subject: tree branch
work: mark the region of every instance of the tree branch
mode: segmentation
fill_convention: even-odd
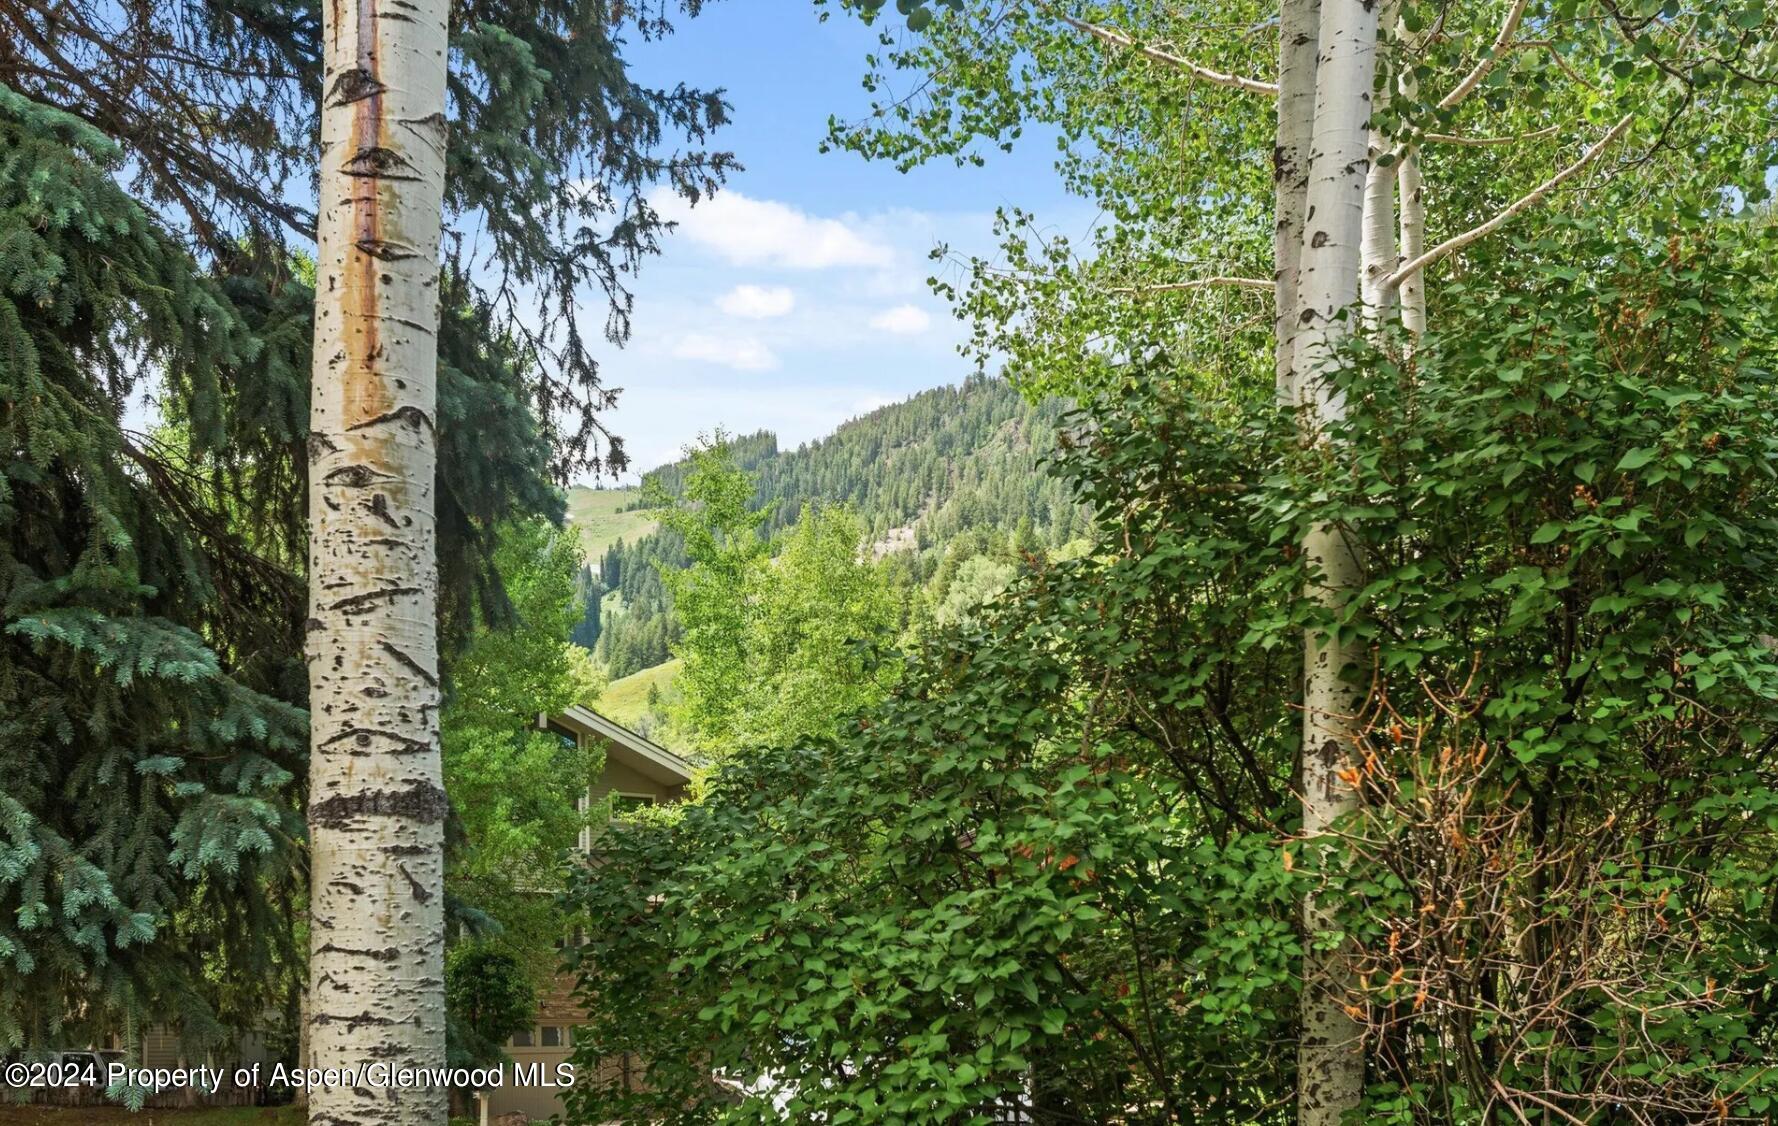
[[[1501,58],[1516,32],[1530,0],[1514,0],[1495,38],[1486,53],[1469,73],[1438,104],[1438,108],[1447,110],[1455,107],[1468,97],[1480,84]]]
[[[1185,72],[1195,78],[1216,85],[1269,97],[1277,97],[1278,84],[1217,71],[1171,53],[1139,43],[1126,34],[1111,28],[1090,23],[1065,14],[1060,14],[1060,19],[1067,24],[1106,43],[1133,50],[1144,57]]]
[[[1559,126],[1552,125],[1529,133],[1508,136],[1486,137],[1470,137],[1456,134],[1434,133],[1424,134],[1422,140],[1426,143],[1442,144],[1469,147],[1489,147],[1504,146],[1526,141],[1540,139],[1554,135],[1559,131]]]
[[[1276,286],[1273,280],[1219,275],[1182,282],[1166,283],[1143,286],[1113,288],[1110,292],[1114,293],[1141,296],[1157,293],[1182,292],[1218,286],[1226,286],[1272,292]]]
[[[1449,239],[1402,266],[1387,279],[1386,286],[1397,287],[1408,278],[1497,230],[1519,214],[1542,201],[1549,193],[1584,170],[1611,144],[1627,132],[1635,115],[1625,115],[1611,130],[1577,160],[1479,226]]]

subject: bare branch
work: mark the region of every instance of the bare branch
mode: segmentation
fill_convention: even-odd
[[[1504,54],[1517,30],[1528,5],[1528,0],[1514,0],[1495,38],[1487,51],[1472,70],[1438,104],[1438,108],[1448,110],[1458,105],[1475,90]]]
[[[1553,125],[1538,130],[1518,135],[1491,137],[1470,137],[1456,134],[1428,133],[1423,136],[1423,142],[1468,147],[1492,147],[1512,145],[1521,142],[1545,138],[1556,134],[1559,130],[1558,126]]]
[[[1399,268],[1385,283],[1394,288],[1410,277],[1497,230],[1522,212],[1536,205],[1554,190],[1586,169],[1611,144],[1627,132],[1635,115],[1625,115],[1612,129],[1577,160],[1479,226],[1445,241]]]
[[[1273,280],[1219,275],[1182,282],[1157,284],[1135,287],[1121,287],[1110,289],[1112,293],[1142,296],[1159,293],[1182,292],[1221,286],[1225,286],[1263,291],[1269,293],[1276,287]]]
[[[1090,23],[1065,14],[1059,14],[1063,22],[1106,43],[1133,50],[1144,57],[1185,72],[1195,78],[1216,85],[1269,97],[1277,97],[1278,84],[1218,71],[1157,48],[1138,43],[1128,35],[1115,29]]]

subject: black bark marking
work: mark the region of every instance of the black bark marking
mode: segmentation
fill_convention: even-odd
[[[436,331],[436,326],[423,323],[410,318],[384,312],[377,312],[366,316],[373,316],[379,319],[399,324],[431,334]],[[398,385],[405,386],[405,381],[397,380]]]
[[[421,127],[442,131],[449,129],[444,113],[433,113],[420,118],[407,118],[399,119],[399,123],[410,128]]]
[[[397,151],[383,146],[372,145],[359,150],[342,166],[342,173],[349,177],[405,181],[416,181],[420,178],[411,172],[411,163]]]
[[[383,413],[347,428],[348,432],[360,430],[394,421],[404,422],[419,429],[422,425],[429,429],[435,429],[432,420],[428,414],[419,407],[411,405],[405,405],[392,411]]]
[[[1339,745],[1335,739],[1329,738],[1322,745],[1316,753],[1323,770],[1324,796],[1328,799],[1337,798],[1337,776],[1334,769],[1340,758]]]
[[[428,740],[416,739],[378,728],[364,727],[350,727],[321,742],[321,747],[328,747],[350,740],[358,747],[369,748],[376,737],[388,739],[402,749],[391,752],[397,754],[430,752],[432,745]]]
[[[423,886],[411,873],[404,864],[396,864],[397,869],[409,883],[414,899],[421,903],[427,903],[432,897],[432,893]]]
[[[316,1023],[327,1024],[344,1023],[349,1031],[362,1027],[390,1027],[402,1023],[392,1018],[373,1015],[367,1011],[359,1014],[336,1014],[318,1011],[311,1015],[311,1020]]]
[[[346,597],[331,604],[326,608],[333,611],[353,612],[369,608],[382,601],[393,601],[401,597],[423,593],[416,587],[392,587],[383,590],[367,592]]]
[[[417,662],[413,657],[398,647],[382,639],[378,645],[400,664],[419,677],[430,687],[437,687],[438,683],[436,675]]]
[[[370,791],[348,795],[337,795],[312,804],[309,811],[310,826],[335,829],[345,828],[353,819],[369,816],[385,816],[398,817],[426,824],[439,824],[445,819],[448,803],[444,790],[428,782],[420,782],[405,790],[391,791]]]
[[[384,261],[399,261],[416,257],[418,253],[404,244],[383,239],[363,238],[353,243],[358,250],[374,258]]]
[[[1329,242],[1329,235],[1323,230],[1317,230],[1311,239],[1311,246],[1318,249],[1323,247]]]
[[[368,958],[373,960],[385,962],[394,962],[400,957],[400,950],[396,947],[390,947],[379,950],[345,947],[330,942],[319,948],[318,952],[323,953],[329,952]]]
[[[399,529],[401,526],[391,514],[386,494],[380,492],[375,494],[366,506],[371,513],[390,527]]]
[[[361,67],[343,71],[335,80],[328,94],[328,101],[335,106],[347,105],[383,93],[387,88],[368,70]]]
[[[334,469],[323,478],[324,484],[355,488],[367,487],[380,480],[392,480],[394,475],[380,472],[359,464],[353,464]]]
[[[309,457],[312,462],[319,460],[325,453],[338,451],[339,447],[329,436],[320,432],[312,432],[307,438],[307,446]]]

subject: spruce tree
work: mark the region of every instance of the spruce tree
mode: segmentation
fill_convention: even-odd
[[[181,1017],[198,1039],[254,1005],[254,997],[205,984],[205,970],[223,957],[241,975],[288,962],[288,930],[275,917],[295,886],[287,845],[302,829],[290,784],[302,765],[306,718],[293,701],[291,629],[301,583],[200,500],[204,487],[148,437],[122,427],[123,405],[147,370],[163,371],[169,385],[202,390],[203,415],[219,408],[218,384],[263,359],[264,345],[221,291],[112,179],[119,153],[98,131],[68,115],[0,89],[0,440],[8,454],[0,479],[0,958],[0,1044],[81,1043],[101,1024],[152,1012]]]
[[[170,1019],[195,1053],[292,1001],[300,973],[290,913],[303,908],[304,583],[312,270],[301,254],[314,228],[300,191],[315,161],[321,24],[311,4],[272,0],[142,5],[76,4],[0,10],[0,477],[0,1031],[0,1051],[45,1049]],[[600,443],[597,411],[609,404],[574,318],[570,291],[602,288],[611,298],[610,337],[625,335],[629,300],[619,276],[653,250],[661,224],[644,199],[658,180],[692,196],[713,190],[730,161],[699,146],[727,112],[719,98],[693,90],[654,91],[633,83],[616,46],[626,28],[665,34],[659,14],[622,16],[599,5],[544,3],[453,8],[446,208],[455,236],[483,221],[494,269],[468,270],[449,236],[440,286],[437,429],[441,652],[448,691],[451,654],[478,622],[508,613],[492,559],[502,519],[521,512],[561,517],[549,472],[622,460],[621,447]],[[518,326],[512,316],[519,286],[542,300],[544,319]],[[660,155],[675,134],[693,138],[686,151]]]

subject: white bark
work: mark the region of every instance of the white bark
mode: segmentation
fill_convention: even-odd
[[[1386,282],[1399,264],[1396,241],[1396,170],[1391,160],[1384,158],[1393,156],[1393,141],[1373,124],[1369,136],[1367,173],[1364,194],[1361,234],[1361,305],[1367,330],[1375,329],[1386,320],[1395,303],[1395,290]],[[1399,3],[1387,2],[1382,7],[1378,25],[1385,28],[1394,26]],[[1373,108],[1373,116],[1389,106],[1390,89],[1385,85]]]
[[[1280,58],[1274,160],[1275,251],[1274,328],[1276,394],[1281,405],[1292,407],[1295,403],[1295,337],[1299,322],[1298,290],[1303,244],[1303,219],[1307,203],[1310,145],[1314,123],[1320,8],[1319,0],[1283,0],[1280,16]]]
[[[1404,152],[1400,161],[1398,176],[1400,223],[1399,259],[1406,261],[1419,258],[1424,251],[1426,226],[1426,208],[1418,147],[1409,147]],[[1397,288],[1403,328],[1416,340],[1425,334],[1427,327],[1427,308],[1424,272],[1415,272],[1404,279]]]
[[[446,0],[332,0],[324,8],[325,73],[322,105],[317,290],[310,440],[310,612],[308,642],[312,736],[309,820],[312,862],[309,1055],[313,1068],[444,1065],[442,828],[445,808],[437,729],[436,554],[434,504],[438,263],[445,150]],[[447,1112],[445,1089],[359,1086],[314,1089],[309,1104],[310,1123],[442,1126]]]
[[[1397,263],[1419,257],[1424,251],[1426,232],[1426,202],[1418,145],[1409,144],[1402,147],[1397,174],[1400,232]],[[1416,273],[1391,288],[1399,300],[1402,326],[1415,342],[1425,334],[1427,325],[1426,293],[1423,273]],[[1422,45],[1421,35],[1410,35],[1403,38],[1405,57],[1397,83],[1397,92],[1404,103],[1411,104],[1418,100],[1419,90],[1412,63],[1419,53]]]
[[[1355,327],[1359,289],[1370,114],[1379,16],[1375,0],[1322,0],[1314,125],[1300,285],[1296,354],[1299,404],[1307,438],[1321,442],[1326,426],[1344,415],[1344,398],[1326,378],[1342,341]],[[1298,1076],[1299,1123],[1303,1126],[1333,1126],[1361,1099],[1364,1069],[1362,1026],[1346,1012],[1347,961],[1341,952],[1314,949],[1333,925],[1328,911],[1310,895],[1302,907],[1306,943]],[[1355,806],[1356,792],[1338,777],[1353,751],[1358,700],[1344,673],[1360,654],[1329,633],[1312,631],[1305,636],[1302,795],[1305,845],[1314,850],[1332,823]],[[1361,581],[1360,562],[1338,529],[1319,525],[1304,538],[1304,556],[1322,579],[1309,593],[1331,609],[1339,609]]]
[[[1386,321],[1395,301],[1395,291],[1386,283],[1399,263],[1396,238],[1396,190],[1397,170],[1393,164],[1378,163],[1378,158],[1388,153],[1386,148],[1373,146],[1365,189],[1361,258],[1362,266],[1361,301],[1366,328],[1374,328]]]

